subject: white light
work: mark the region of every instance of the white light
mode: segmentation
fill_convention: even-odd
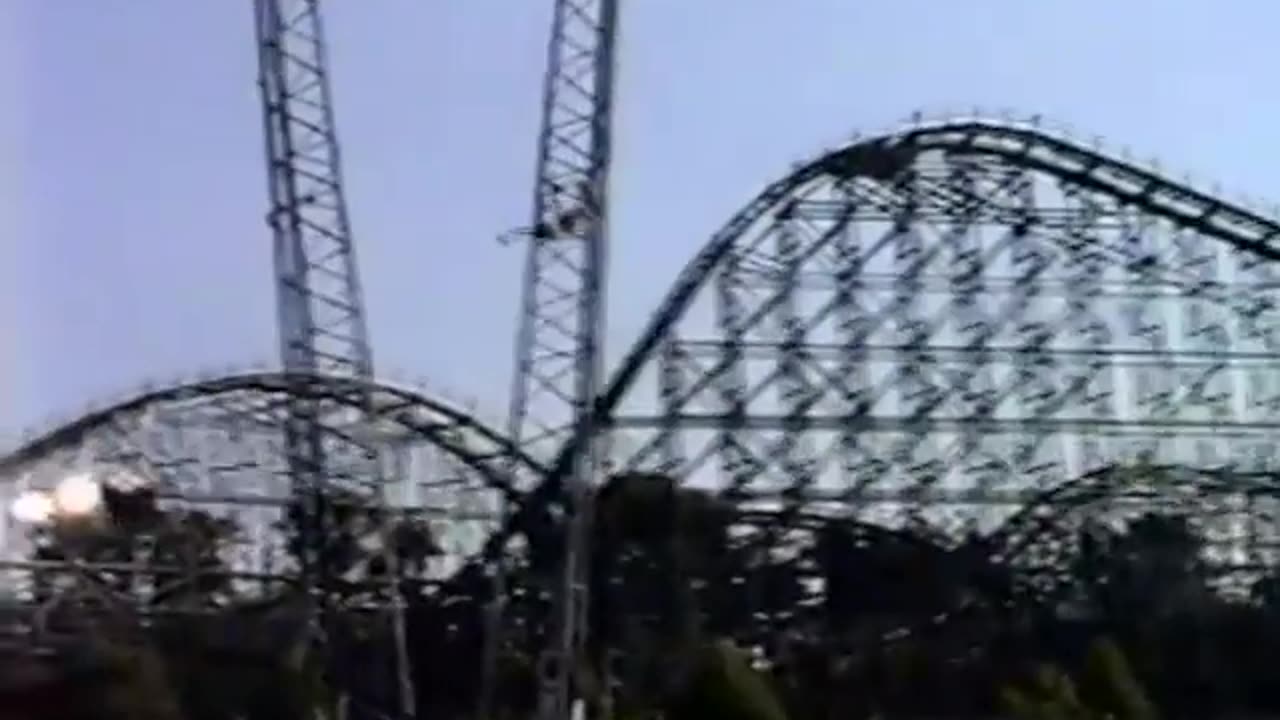
[[[53,492],[53,501],[57,514],[72,517],[88,515],[96,511],[102,500],[102,489],[94,479],[87,475],[74,475],[66,478],[60,482]]]
[[[12,501],[10,511],[13,517],[21,523],[34,524],[42,524],[49,521],[56,511],[53,499],[47,493],[29,490],[22,493]]]

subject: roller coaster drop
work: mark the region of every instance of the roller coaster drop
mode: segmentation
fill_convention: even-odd
[[[1052,488],[1114,464],[1142,462],[1248,473],[1273,472],[1280,389],[1275,384],[1277,223],[1268,217],[1028,124],[961,118],[906,126],[819,156],[765,189],[717,233],[690,262],[608,382],[597,408],[620,445],[634,448],[612,458],[619,471],[659,471],[786,516],[804,505],[891,523],[921,512],[937,521],[992,527],[1016,508],[1067,497]],[[526,508],[555,499],[563,456],[551,464],[552,478],[521,501]],[[1241,530],[1224,518],[1223,534]]]
[[[778,533],[818,517],[844,518],[861,527],[893,527],[921,518],[944,533],[984,532],[993,557],[1030,566],[1063,551],[1080,520],[1165,503],[1198,516],[1210,541],[1210,560],[1227,575],[1277,563],[1276,432],[1280,427],[1280,284],[1275,276],[1280,224],[1269,216],[1033,123],[962,117],[910,123],[821,154],[763,189],[696,253],[588,407],[570,405],[608,436],[613,471],[661,473],[730,498],[756,532]],[[284,500],[301,492],[285,480],[376,459],[384,501],[431,515],[456,556],[501,557],[539,511],[571,502],[584,433],[563,432],[554,447],[532,451],[454,406],[371,380],[367,349],[334,369],[294,352],[302,337],[328,337],[325,323],[284,321],[285,371],[211,379],[148,392],[39,436],[2,460],[9,491],[50,483],[81,469],[147,480],[170,502],[242,513],[245,527],[265,528]],[[346,232],[345,215],[327,214],[329,225],[299,210],[332,211],[337,174],[308,191],[288,190],[288,173],[274,173],[278,265],[295,268],[344,256],[316,249]],[[234,568],[246,579],[274,577],[271,532],[250,537]],[[8,527],[5,564],[14,574],[30,574],[20,527]],[[354,339],[364,333],[354,299],[338,317]],[[339,289],[359,300],[353,260]],[[336,162],[331,129],[310,137]],[[299,151],[283,150],[271,167],[292,160],[302,173]],[[268,133],[278,143],[289,134],[269,114]],[[603,196],[578,196],[603,218]],[[298,296],[300,282],[281,280],[281,296]],[[1121,468],[1164,467],[1144,480]],[[263,61],[269,100],[272,63]]]

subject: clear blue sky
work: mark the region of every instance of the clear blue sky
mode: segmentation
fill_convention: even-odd
[[[1280,51],[1273,49],[1280,5],[1254,0],[629,0],[624,8],[614,184],[611,350],[620,352],[688,256],[735,209],[792,162],[861,129],[881,127],[917,109],[1014,108],[1060,120],[1234,189],[1279,200]],[[273,360],[275,351],[263,170],[249,0],[0,0],[0,362],[0,431],[45,424],[154,380]],[[505,409],[521,251],[496,244],[497,233],[528,220],[537,106],[550,0],[328,0],[328,23],[348,187],[379,365],[473,395],[495,416]]]

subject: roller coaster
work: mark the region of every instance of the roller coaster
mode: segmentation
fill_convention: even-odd
[[[852,525],[891,528],[921,520],[956,538],[978,532],[1002,561],[1029,563],[1054,553],[1083,518],[1166,504],[1199,517],[1216,565],[1243,571],[1280,561],[1276,473],[1280,391],[1280,220],[1051,127],[1040,120],[970,114],[911,120],[801,161],[746,201],[691,257],[619,363],[585,384],[590,401],[549,408],[557,431],[532,442],[527,419],[545,408],[522,399],[504,430],[449,402],[374,379],[360,362],[340,368],[285,359],[283,370],[209,378],[146,391],[34,436],[0,460],[7,500],[81,473],[150,484],[166,504],[207,507],[250,526],[233,567],[246,575],[272,575],[276,536],[268,529],[298,488],[298,418],[345,417],[345,424],[315,422],[328,465],[377,457],[383,502],[438,525],[456,562],[497,560],[547,507],[571,510],[585,457],[597,454],[602,473],[663,475],[730,500],[756,529],[803,528],[809,518],[847,518]],[[3,536],[4,566],[19,594],[33,566],[26,558],[25,529],[8,518]],[[593,6],[594,32],[617,21],[608,1],[558,3],[556,33],[563,33],[569,6]],[[556,234],[537,222],[529,232],[534,253],[554,251]],[[575,203],[603,217],[603,199],[564,184]],[[543,189],[538,218],[550,217],[555,193]],[[1164,468],[1135,480],[1134,467]],[[580,171],[599,175],[607,159]]]
[[[1280,387],[1276,387],[1274,244],[1280,224],[1257,213],[1029,125],[961,118],[913,125],[823,154],[768,186],[697,252],[607,383],[599,405],[613,435],[615,472],[661,472],[736,499],[756,518],[785,522],[811,512],[895,525],[919,511],[939,523],[1005,532],[1047,515],[1064,522],[1071,508],[1133,491],[1131,485],[1086,480],[1115,464],[1160,463],[1197,471],[1144,493],[1186,503],[1195,488],[1218,489],[1215,534],[1234,548],[1223,560],[1266,562],[1276,538],[1268,473],[1275,472],[1274,432],[1280,420]],[[258,372],[201,380],[143,392],[36,436],[0,461],[10,495],[81,472],[116,468],[150,478],[166,501],[271,512],[289,493],[279,431],[290,393],[343,405],[357,380],[317,376],[300,385],[281,373]],[[453,405],[392,384],[373,383],[371,431],[403,469],[391,486],[406,505],[471,530],[457,533],[459,554],[479,553],[489,537],[519,534],[520,509],[558,501],[556,456],[526,457],[498,430]],[[5,543],[12,555],[21,546],[18,527]],[[497,508],[514,506],[504,528]]]

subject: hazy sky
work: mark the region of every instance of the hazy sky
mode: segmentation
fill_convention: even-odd
[[[862,129],[882,127],[918,109],[1010,108],[1043,114],[1244,193],[1280,198],[1278,55],[1274,43],[1280,5],[1252,0],[629,0],[623,9],[613,209],[613,273],[610,354],[620,354],[687,257],[741,204],[795,161]],[[0,0],[0,331],[0,432],[43,425],[156,380],[275,360],[269,239],[262,217],[266,196],[249,0]],[[424,376],[499,415],[505,410],[521,251],[495,242],[500,231],[528,222],[537,109],[551,0],[328,0],[338,125],[378,364],[389,375]]]

